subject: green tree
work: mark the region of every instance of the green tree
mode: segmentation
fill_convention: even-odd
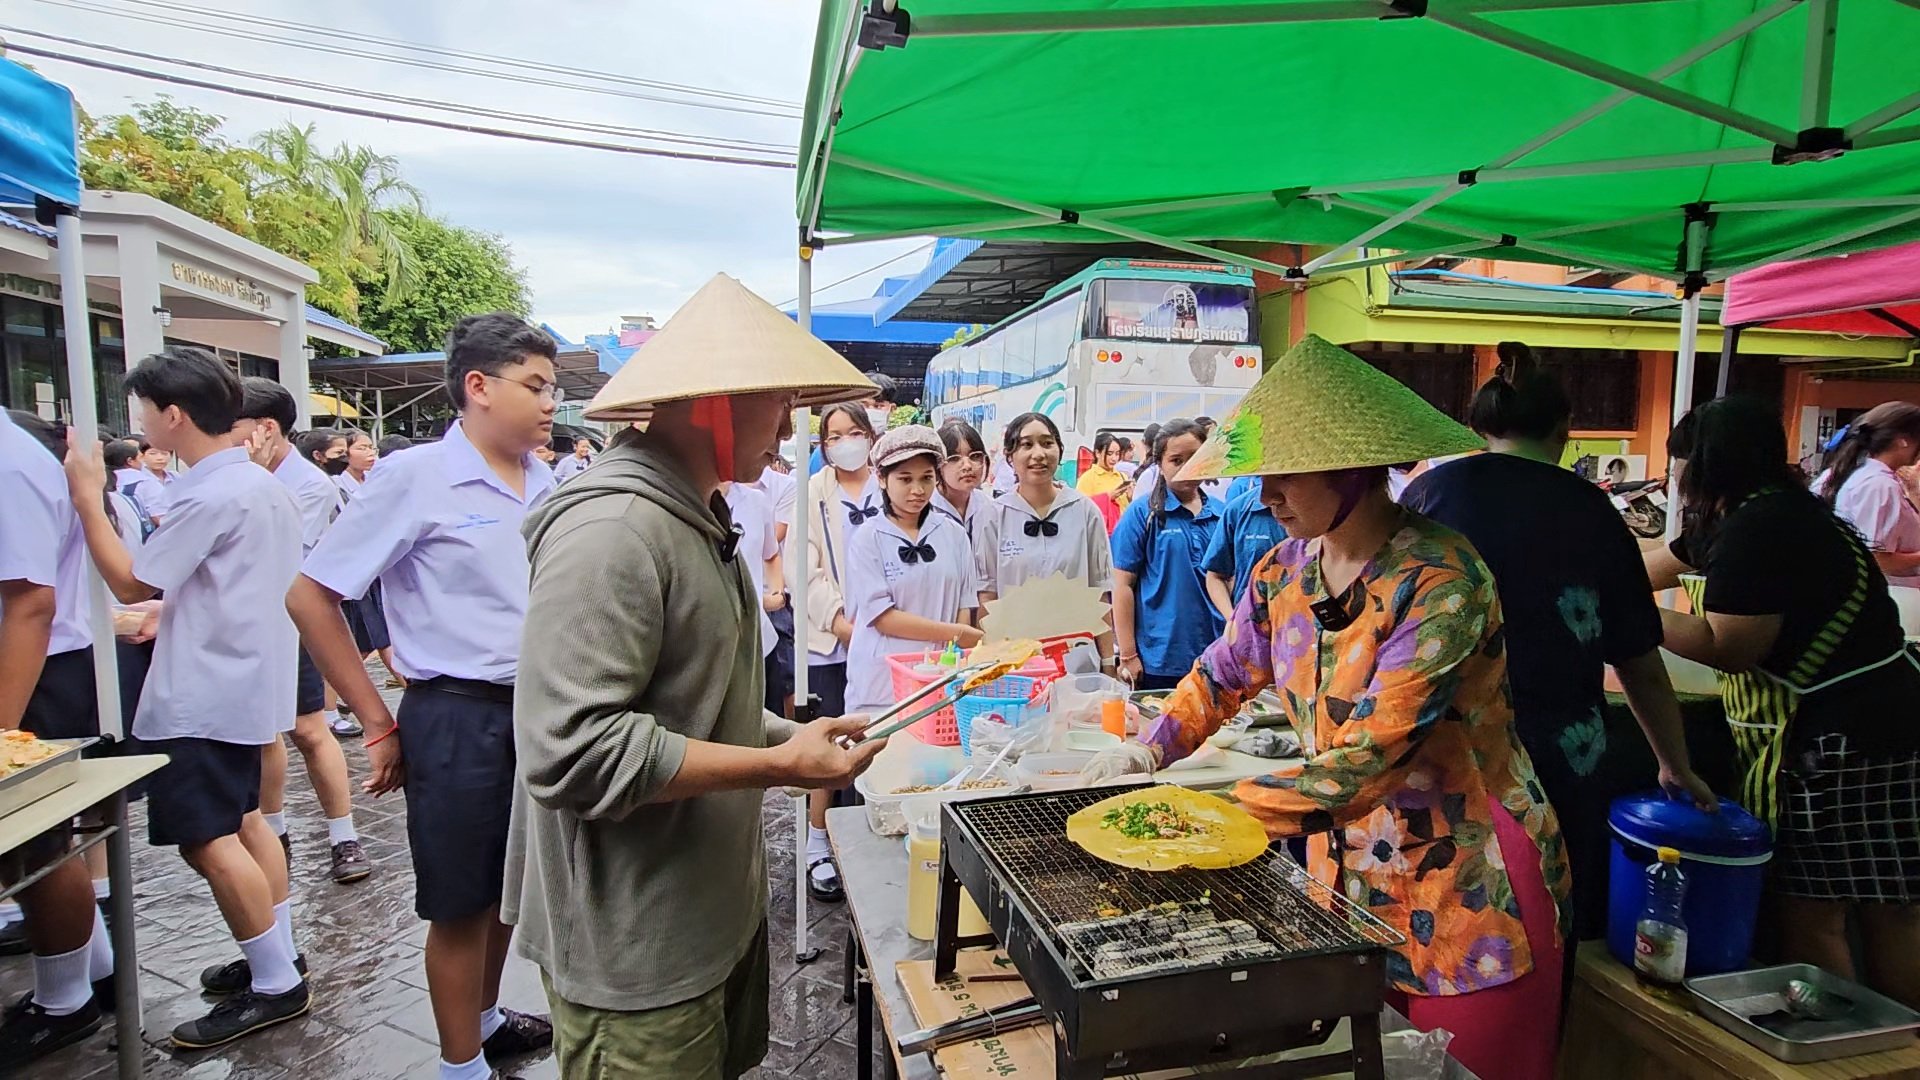
[[[145,193],[245,237],[254,236],[250,204],[253,184],[262,163],[251,150],[230,143],[220,136],[221,117],[174,103],[164,95],[152,102],[134,104],[130,113],[97,118],[81,115],[82,178],[87,188]]]
[[[497,235],[454,225],[416,210],[390,210],[387,221],[411,252],[417,278],[412,289],[402,299],[388,300],[384,271],[377,270],[357,283],[363,298],[359,326],[386,341],[391,352],[420,352],[440,349],[451,326],[465,315],[502,309],[526,317],[532,305],[523,270],[515,266],[509,245]]]

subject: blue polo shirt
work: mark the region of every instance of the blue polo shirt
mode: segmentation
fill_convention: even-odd
[[[1199,654],[1222,633],[1224,623],[1206,595],[1201,563],[1221,523],[1218,500],[1206,499],[1197,516],[1171,500],[1158,527],[1151,527],[1150,498],[1135,499],[1123,513],[1110,538],[1114,567],[1137,575],[1135,642],[1146,673],[1162,676],[1186,674]]]
[[[1253,568],[1273,547],[1286,539],[1287,534],[1269,509],[1261,501],[1261,490],[1256,486],[1229,499],[1222,514],[1221,524],[1203,558],[1201,569],[1231,580],[1231,595],[1236,606],[1244,594]]]

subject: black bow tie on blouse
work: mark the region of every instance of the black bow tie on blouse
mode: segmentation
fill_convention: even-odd
[[[899,557],[901,561],[909,565],[924,561],[930,563],[936,560],[936,552],[930,543],[923,541],[918,544],[903,544],[899,549]]]
[[[1025,535],[1031,537],[1040,536],[1053,537],[1059,535],[1060,525],[1049,516],[1045,519],[1029,519],[1023,526]]]
[[[848,512],[849,526],[858,527],[863,521],[877,516],[880,512],[878,507],[870,506],[861,507],[842,500]]]

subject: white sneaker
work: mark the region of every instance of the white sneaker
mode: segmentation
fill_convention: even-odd
[[[330,720],[329,725],[332,732],[338,737],[357,737],[363,735],[363,726],[349,716],[342,715]]]

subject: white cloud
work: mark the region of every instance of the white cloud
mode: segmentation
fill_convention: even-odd
[[[624,314],[668,315],[715,272],[729,272],[776,304],[796,294],[793,172],[726,166],[533,144],[336,114],[147,81],[41,58],[21,57],[68,86],[93,114],[113,112],[162,92],[227,118],[229,134],[239,139],[288,120],[316,124],[322,140],[363,143],[395,156],[438,215],[504,236],[530,274],[536,314],[572,338],[608,329]],[[797,0],[740,0],[732,5],[566,0],[420,0],[410,3],[345,0],[321,7],[292,0],[251,0],[185,16],[115,0],[81,0],[131,15],[216,22],[225,28],[361,50],[375,47],[220,19],[222,10],[483,53],[612,72],[798,102],[804,96],[817,8]],[[467,76],[209,34],[30,0],[15,0],[6,15],[13,25],[169,56],[392,94],[459,102],[536,115],[793,144],[799,121],[722,112]],[[917,241],[828,249],[815,260],[816,282],[824,285],[919,246]],[[873,273],[827,293],[826,301],[869,295],[882,273]],[[881,271],[896,274],[917,269],[924,256],[913,256]],[[19,35],[17,42],[81,52]],[[485,63],[440,57],[445,64],[486,67]],[[242,81],[186,71],[208,81]],[[164,65],[111,58],[137,67]]]

